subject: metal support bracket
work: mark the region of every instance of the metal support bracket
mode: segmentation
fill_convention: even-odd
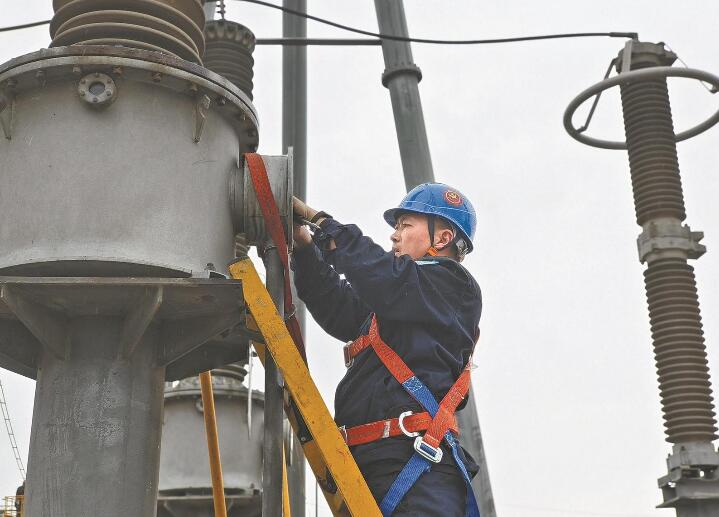
[[[68,336],[67,321],[65,317],[41,305],[27,299],[10,286],[4,284],[0,289],[0,299],[10,310],[17,317],[48,351],[58,358],[64,360],[66,355]]]
[[[0,126],[1,124],[6,140],[12,140],[12,132],[15,113],[15,96],[11,93],[6,91],[5,93],[0,94]]]
[[[382,75],[382,82],[383,86],[388,87],[389,81],[393,78],[400,75],[411,75],[416,77],[419,83],[422,79],[422,73],[420,68],[415,63],[409,63],[387,68]]]
[[[717,515],[711,511],[719,508],[719,455],[711,443],[674,444],[672,453],[667,457],[668,474],[658,480],[658,486],[662,490],[664,502],[657,507],[662,508],[676,508],[688,505],[698,505],[707,512],[698,515]]]
[[[128,359],[132,354],[135,348],[142,338],[147,328],[153,320],[163,301],[163,287],[157,287],[155,288],[148,288],[127,316],[124,322],[122,333],[118,349],[121,357]]]
[[[218,335],[230,330],[237,325],[243,322],[244,316],[238,309],[231,312],[217,315],[205,316],[179,320],[170,320],[163,323],[162,334],[162,347],[158,360],[158,366],[164,366],[190,352]]]
[[[205,125],[207,116],[207,111],[210,107],[211,101],[210,96],[203,94],[197,97],[194,109],[194,133],[193,140],[196,144],[200,142]]]
[[[702,231],[693,232],[688,225],[682,225],[680,221],[672,219],[650,221],[644,225],[643,231],[639,236],[637,240],[639,259],[641,263],[649,262],[670,256],[677,256],[681,258],[696,259],[703,255],[706,251],[706,247],[699,242],[705,237]]]

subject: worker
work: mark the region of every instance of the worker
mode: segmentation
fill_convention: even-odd
[[[293,204],[295,215],[292,261],[297,292],[318,324],[329,334],[342,341],[354,341],[344,347],[347,372],[335,391],[335,420],[384,516],[461,517],[479,515],[469,482],[479,469],[471,456],[458,445],[455,412],[466,404],[471,355],[479,333],[478,326],[482,305],[480,288],[473,277],[460,263],[472,249],[477,217],[469,200],[457,190],[441,183],[426,183],[411,190],[397,207],[384,212],[384,219],[393,229],[390,252],[382,248],[352,224],[345,224],[295,198]],[[311,235],[301,218],[316,230]]]

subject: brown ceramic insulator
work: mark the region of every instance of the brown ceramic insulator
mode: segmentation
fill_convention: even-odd
[[[201,57],[204,51],[204,36],[201,28],[204,24],[204,12],[200,3],[196,0],[54,0],[55,13],[50,26],[53,47],[71,45],[85,44],[89,41],[101,41],[105,44],[155,50],[178,56],[189,61],[201,63]]]
[[[252,55],[255,45],[255,36],[250,30],[240,24],[224,20],[209,21],[205,27],[206,50],[203,58],[205,67],[223,76],[229,80],[252,99],[253,79],[253,70],[254,60]]]
[[[671,217],[683,221],[686,217],[671,111],[665,78],[623,85],[621,89],[621,94],[637,222],[640,226],[649,220],[662,217]]]
[[[711,441],[717,438],[717,429],[698,299],[693,268],[682,258],[659,259],[651,263],[644,274],[656,363],[668,443]]]

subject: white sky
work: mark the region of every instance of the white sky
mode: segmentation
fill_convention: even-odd
[[[637,236],[626,153],[588,148],[569,138],[561,124],[564,108],[574,95],[599,80],[610,60],[623,47],[623,40],[600,38],[472,47],[413,45],[415,60],[425,75],[420,87],[436,178],[457,187],[473,200],[479,215],[477,250],[465,262],[483,287],[485,306],[474,383],[499,517],[657,516],[674,514],[653,508],[661,500],[655,479],[665,473],[666,453],[642,277],[634,243]],[[383,63],[379,47],[321,48],[309,49],[309,202],[345,222],[354,222],[385,246],[390,232],[381,218],[382,210],[400,201],[404,188],[388,92],[379,84]],[[665,41],[691,66],[719,74],[716,34],[719,3],[708,0],[681,2],[632,0],[530,2],[515,0],[496,2],[406,0],[410,34],[420,37],[477,38],[579,31],[636,31],[647,41]],[[705,230],[708,253],[695,265],[711,365],[717,374],[719,323],[719,207],[716,203],[719,128],[678,146],[688,217],[693,230]],[[255,51],[255,104],[261,117],[260,152],[277,155],[281,150],[281,51],[261,46]],[[343,370],[339,345],[312,323],[308,332],[310,366],[329,405]],[[717,101],[695,82],[670,82],[677,129],[696,124],[717,108]],[[34,383],[8,372],[1,373],[22,452],[27,451]],[[309,0],[308,12],[358,27],[376,30],[373,2]],[[261,38],[281,35],[280,12],[228,0],[228,18],[249,26]],[[0,62],[48,45],[47,27],[0,34]],[[50,0],[2,1],[0,27],[51,18]],[[592,132],[600,136],[623,137],[617,92],[603,98]],[[0,494],[13,494],[18,479],[6,437],[0,437]],[[309,36],[347,36],[337,30],[309,22]]]

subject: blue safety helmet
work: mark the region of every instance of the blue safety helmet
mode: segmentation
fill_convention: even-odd
[[[403,199],[398,207],[390,209],[384,212],[384,218],[390,226],[395,227],[398,216],[405,212],[410,212],[438,216],[452,223],[459,232],[467,247],[466,253],[471,252],[474,247],[472,241],[475,234],[477,220],[475,210],[467,198],[454,188],[442,183],[424,183],[411,190]]]

